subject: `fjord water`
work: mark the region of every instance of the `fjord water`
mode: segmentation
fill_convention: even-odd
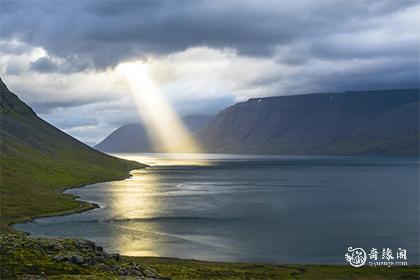
[[[99,203],[100,207],[91,211],[64,216],[41,218],[29,223],[16,225],[16,228],[29,232],[35,236],[78,237],[95,241],[109,251],[127,255],[172,257],[222,261],[243,261],[281,263],[345,263],[344,256],[348,247],[362,247],[367,251],[373,248],[407,249],[407,263],[419,263],[419,160],[415,157],[331,157],[189,154],[168,155],[162,154],[118,154],[122,158],[134,159],[149,164],[148,169],[132,171],[132,178],[121,181],[95,184],[65,192],[80,196],[82,200]]]

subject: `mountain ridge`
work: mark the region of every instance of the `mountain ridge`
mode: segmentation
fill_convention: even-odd
[[[212,120],[206,128],[202,129],[196,133],[196,139],[207,152],[260,153],[295,154],[357,155],[364,154],[418,154],[418,122],[419,100],[418,89],[401,89],[399,90],[351,91],[339,93],[324,93],[256,98],[251,98],[247,101],[238,103],[223,110]],[[367,138],[367,132],[362,136],[363,128],[369,124],[377,131]],[[406,108],[401,107],[399,112],[391,111],[407,104],[412,104]],[[398,119],[392,120],[385,114],[394,114]],[[375,119],[378,123],[381,117],[383,122],[374,124],[370,123]],[[397,129],[407,131],[397,133]],[[380,132],[377,127],[383,127]]]
[[[71,187],[104,181],[120,179],[128,176],[130,170],[146,166],[136,162],[121,159],[105,154],[90,147],[53,126],[36,115],[36,113],[15,94],[10,91],[0,77],[0,135],[1,191],[0,202],[1,210],[0,223],[2,227],[13,222],[25,220],[32,217],[85,209],[92,207],[92,205],[73,200],[73,196],[60,194],[59,190]]]
[[[126,152],[160,152],[153,145],[149,137],[148,136],[147,125],[140,123],[133,123],[121,126],[112,132],[98,144],[94,146],[98,150],[111,153]],[[199,129],[207,125],[213,116],[209,115],[193,114],[195,115],[187,115],[181,118],[183,124],[190,133],[194,133]]]

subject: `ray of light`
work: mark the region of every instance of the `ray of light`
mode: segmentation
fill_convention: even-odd
[[[171,153],[182,152],[196,153],[201,151],[199,147],[183,124],[178,116],[157,86],[151,78],[149,72],[148,65],[140,61],[135,63],[125,63],[121,64],[117,67],[117,71],[121,71],[128,80],[132,94],[136,103],[138,111],[140,117],[146,125],[146,129],[149,137],[156,150],[163,151]]]

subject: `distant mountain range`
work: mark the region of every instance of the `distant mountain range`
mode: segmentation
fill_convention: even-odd
[[[184,117],[183,121],[193,134],[196,140],[206,152],[227,153],[258,153],[300,155],[361,155],[365,154],[380,155],[419,155],[419,89],[401,89],[399,90],[351,91],[339,93],[319,93],[300,95],[259,98],[253,98],[226,108],[214,117],[197,115]],[[101,151],[112,152],[152,152],[153,148],[142,124],[131,124],[120,127],[95,147]]]
[[[156,152],[156,151],[147,134],[146,125],[139,123],[135,124],[129,124],[122,126],[114,131],[98,144],[94,147],[100,151],[109,152]],[[204,115],[187,115],[181,119],[181,120],[189,132],[193,134],[200,129],[206,126],[214,116]]]
[[[419,89],[402,89],[400,90],[352,91],[341,93],[325,93],[289,96],[261,98],[254,98],[227,108],[219,113],[207,126],[196,134],[197,139],[204,149],[211,152],[296,154],[343,155],[376,154],[381,155],[410,155],[419,154]]]

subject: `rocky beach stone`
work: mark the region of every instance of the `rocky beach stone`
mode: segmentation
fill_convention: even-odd
[[[153,271],[138,264],[130,262],[126,262],[119,254],[109,254],[103,251],[102,247],[96,246],[94,242],[86,240],[78,240],[66,238],[59,239],[43,238],[34,238],[24,235],[4,234],[0,236],[0,250],[3,257],[12,258],[10,265],[17,263],[21,255],[30,256],[28,263],[20,265],[31,267],[31,271],[39,271],[36,273],[22,273],[17,279],[47,279],[42,272],[48,270],[57,270],[57,268],[62,266],[65,271],[70,274],[79,272],[83,275],[99,273],[108,273],[113,277],[104,279],[130,279],[159,280],[166,279],[159,276]],[[0,272],[3,275],[10,275],[10,266],[2,266]],[[36,268],[38,265],[43,267]],[[11,268],[16,269],[13,265]]]
[[[120,261],[121,258],[119,254],[112,254],[112,259],[113,257],[116,261]]]
[[[58,251],[63,249],[63,246],[56,243],[55,243],[51,245],[50,244],[50,248],[53,250]]]
[[[73,255],[71,258],[71,261],[76,264],[83,264],[84,262],[84,258],[82,256],[75,254],[77,255]]]

